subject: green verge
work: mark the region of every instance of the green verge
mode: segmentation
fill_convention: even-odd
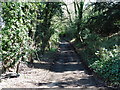
[[[80,44],[80,43],[75,44],[76,47],[80,49],[80,53],[83,59],[86,60],[89,67],[95,71],[93,72],[99,73],[97,74],[101,76],[101,77],[105,79],[105,80],[108,84],[114,86],[118,86],[116,87],[120,86],[120,41],[119,43],[120,39],[119,34],[118,32],[117,34],[110,37],[101,37],[94,33],[87,35],[87,38],[84,38],[84,43]]]

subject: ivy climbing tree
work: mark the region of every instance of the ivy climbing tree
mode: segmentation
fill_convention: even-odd
[[[1,30],[2,36],[2,55],[3,63],[2,61],[3,67],[3,72],[7,71],[6,70],[6,68],[15,67],[13,66],[17,63],[16,62],[24,61],[22,60],[28,59],[28,58],[30,55],[35,49],[33,46],[34,42],[33,43],[33,38],[35,30],[35,23],[34,23],[36,19],[36,8],[37,8],[35,4],[33,3],[25,3],[9,2],[5,2],[7,3],[2,3],[2,7],[3,11],[2,15],[3,19],[5,22],[5,28]]]
[[[50,26],[52,26],[51,22],[54,15],[58,15],[58,17],[61,13],[62,12],[61,7],[62,4],[58,2],[59,3],[41,2],[31,2],[27,3],[23,2],[3,2],[2,5],[2,16],[5,23],[5,26],[0,32],[2,35],[2,48],[1,52],[2,56],[2,60],[3,72],[6,72],[7,69],[12,68],[16,66],[22,61],[28,61],[32,63],[34,62],[34,58],[37,51],[37,54],[43,54],[45,51],[46,47],[49,47],[49,41],[50,41],[53,34],[55,33],[53,28]],[[16,67],[16,71],[18,74],[18,67]]]

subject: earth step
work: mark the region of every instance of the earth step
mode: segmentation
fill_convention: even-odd
[[[13,72],[8,72],[10,73],[3,74],[2,73],[1,78],[16,78],[20,76],[20,74]]]

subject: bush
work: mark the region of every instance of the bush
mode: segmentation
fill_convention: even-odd
[[[102,48],[98,51],[95,53],[99,58],[100,59],[98,59],[92,64],[89,66],[95,70],[95,72],[99,73],[102,77],[106,79],[106,81],[108,81],[113,84],[113,83],[119,85],[120,85],[120,71],[119,73],[120,66],[119,68],[120,62],[120,55],[119,57],[120,51],[120,46],[115,45],[113,48],[114,49],[109,50],[104,48]]]
[[[3,68],[5,73],[6,69],[5,71],[6,68],[14,67],[16,63],[22,60],[28,60],[29,57],[31,53],[33,53],[35,49],[33,46],[34,43],[32,38],[29,33],[34,34],[35,28],[35,23],[31,23],[34,22],[36,19],[36,5],[33,3],[23,3],[9,2],[5,2],[7,3],[2,3],[2,10],[3,8],[2,16],[5,23],[5,26],[0,32],[2,35],[2,51]]]
[[[109,82],[109,84],[114,85],[115,85],[119,86],[120,84],[120,71],[119,73],[120,67],[120,48],[119,44],[120,46],[119,39],[120,41],[119,33],[116,34],[116,35],[105,37],[101,37],[101,36],[91,32],[89,31],[91,30],[85,29],[81,34],[82,37],[84,42],[82,43],[84,47],[84,49],[82,51],[82,57],[88,62],[88,66],[94,70],[96,72],[102,77],[107,81],[105,82]]]

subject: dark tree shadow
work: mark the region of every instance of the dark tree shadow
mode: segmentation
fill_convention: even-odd
[[[92,74],[91,73],[86,71],[84,67],[80,61],[78,57],[75,53],[73,49],[70,45],[70,44],[66,42],[63,42],[59,45],[60,51],[56,53],[58,54],[52,54],[54,56],[48,56],[51,55],[51,54],[48,54],[44,56],[45,58],[46,59],[41,59],[41,62],[46,62],[44,63],[34,63],[33,62],[32,67],[39,69],[44,69],[49,70],[53,72],[60,73],[67,71],[77,71],[75,70],[80,71],[84,71],[88,74]]]
[[[68,78],[63,81],[55,82],[41,83],[33,83],[37,86],[41,86],[44,85],[50,87],[51,88],[55,86],[57,86],[59,88],[63,88],[71,86],[74,87],[82,87],[80,88],[86,89],[90,87],[92,87],[103,88],[104,86],[104,89],[98,89],[101,90],[110,90],[112,89],[105,88],[106,87],[102,84],[99,84],[95,82],[97,81],[93,82],[94,81],[93,78],[94,80],[93,76],[89,76],[88,78],[76,79],[72,78]]]

